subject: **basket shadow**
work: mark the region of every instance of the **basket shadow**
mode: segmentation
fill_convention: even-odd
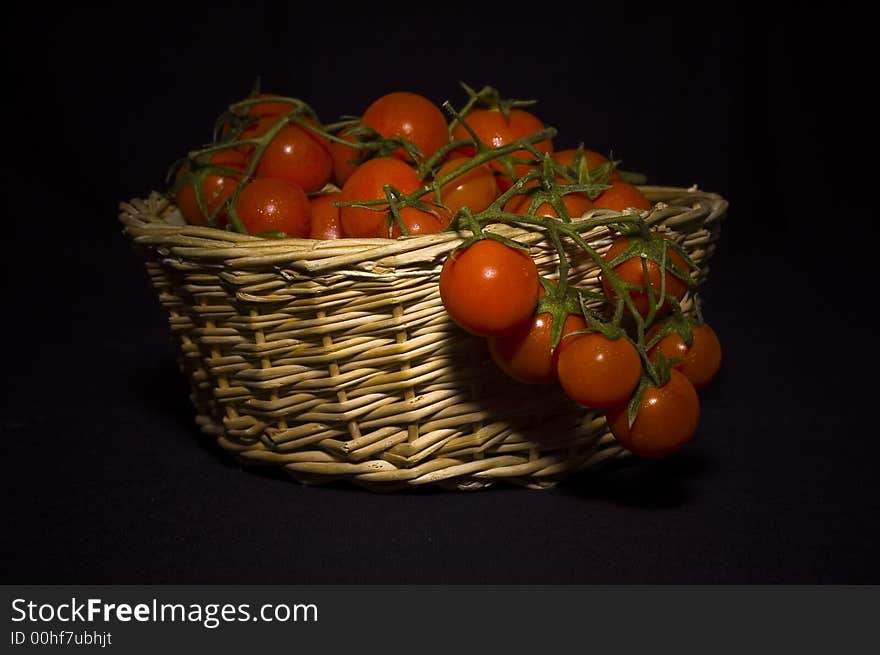
[[[693,481],[710,473],[716,468],[712,461],[701,453],[685,451],[663,460],[648,460],[631,457],[613,460],[591,470],[578,473],[560,481],[557,488],[560,493],[592,499],[600,499],[626,506],[647,509],[661,509],[681,506],[687,503],[692,494],[690,486]]]

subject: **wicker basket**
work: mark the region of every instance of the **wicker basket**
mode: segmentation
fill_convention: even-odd
[[[191,383],[191,398],[201,430],[247,463],[281,467],[304,484],[344,480],[372,490],[392,490],[430,484],[455,489],[478,489],[499,481],[544,489],[568,474],[626,454],[608,432],[602,415],[574,404],[555,386],[519,385],[499,372],[489,358],[484,340],[466,334],[447,317],[439,297],[438,278],[444,257],[464,239],[453,232],[402,239],[270,240],[220,230],[182,225],[178,210],[159,193],[120,205],[120,220],[141,255],[179,346],[181,368]],[[716,194],[668,187],[641,187],[656,205],[645,217],[684,246],[698,266],[698,282],[704,279],[728,202]],[[529,244],[542,275],[555,273],[556,252],[540,233],[498,224],[490,228]],[[598,288],[597,268],[583,256],[575,262],[569,278],[579,285]],[[610,245],[609,232],[601,227],[584,235],[601,252]],[[590,215],[615,213],[596,209]]]

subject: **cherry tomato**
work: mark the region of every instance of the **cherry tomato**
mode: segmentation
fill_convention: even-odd
[[[667,271],[661,273],[659,264],[651,259],[645,259],[648,274],[646,278],[642,265],[643,258],[636,255],[613,267],[613,271],[624,283],[634,285],[645,290],[633,289],[629,294],[642,317],[648,316],[650,306],[650,298],[647,290],[649,285],[658,295],[665,277],[665,291],[668,296],[679,301],[684,297],[688,287],[687,283],[676,275]],[[605,261],[610,262],[629,248],[630,240],[624,236],[614,240],[604,256]],[[675,250],[670,247],[666,249],[668,264],[685,273],[689,272],[689,265]],[[609,281],[603,277],[602,281],[603,289],[607,297],[613,301],[616,295]],[[667,314],[670,308],[668,304],[663,304],[658,310],[656,316]]]
[[[425,159],[429,158],[441,147],[449,141],[448,125],[440,108],[426,97],[412,92],[398,91],[381,96],[371,103],[361,118],[361,123],[375,130],[385,138],[402,138],[416,144]],[[402,149],[398,149],[392,154],[400,159],[409,160],[408,154]]]
[[[491,239],[483,239],[464,249],[453,252],[446,260],[442,268],[439,283],[441,298],[447,312],[456,323],[468,332],[480,336],[495,336],[507,333],[521,323],[530,319],[537,304],[540,288],[536,265],[528,253]]]
[[[464,119],[483,143],[492,148],[500,147],[544,129],[545,125],[537,116],[523,109],[515,108],[510,111],[508,119],[499,109],[475,109],[467,113]],[[498,186],[503,191],[510,187],[512,181],[505,173],[504,168],[497,160],[492,160],[489,165],[499,173]],[[452,132],[453,140],[464,139],[471,139],[470,133],[460,124],[456,124]],[[540,152],[553,152],[553,141],[545,140],[532,145]],[[513,152],[510,157],[518,159],[533,160],[534,156],[526,149]],[[519,176],[524,175],[531,167],[528,163],[514,164],[514,172]],[[472,146],[465,146],[456,151],[467,157],[473,157],[477,150]]]
[[[343,187],[340,200],[345,202],[378,200],[387,198],[383,186],[390,184],[403,194],[410,193],[423,185],[414,168],[400,160],[387,157],[378,157],[364,162],[353,172]],[[386,203],[369,208],[361,207],[343,207],[341,211],[341,224],[344,237],[376,237],[381,229],[388,225],[388,207]]]
[[[329,150],[333,164],[333,180],[337,186],[342,187],[357,167],[356,163],[365,153],[359,149],[341,144],[333,140],[329,145]],[[342,139],[353,143],[357,143],[357,138],[344,129],[337,136]]]
[[[716,333],[707,323],[691,327],[693,341],[689,347],[677,333],[668,334],[650,349],[648,355],[655,362],[661,352],[667,360],[681,360],[672,366],[685,375],[691,382],[697,391],[705,389],[715,377],[720,369],[722,357],[722,348]],[[650,329],[646,335],[649,342],[662,326],[657,324]]]
[[[310,231],[310,206],[308,198],[302,188],[293,183],[277,178],[257,178],[247,183],[242,189],[237,199],[236,208],[238,216],[249,233],[254,234],[273,231],[283,232],[286,236],[304,238],[308,236]]]
[[[255,173],[257,177],[269,177],[283,179],[296,184],[308,193],[320,190],[330,179],[333,169],[333,165],[328,146],[314,134],[297,125],[290,124],[283,127],[272,139],[262,154]]]
[[[593,201],[596,208],[608,209],[616,211],[622,211],[628,208],[635,208],[641,210],[650,210],[653,206],[651,202],[639,188],[621,180],[613,180],[610,182],[611,188],[605,190],[597,197]]]
[[[451,215],[443,207],[431,207],[436,214],[415,207],[409,206],[400,209],[399,213],[402,221],[406,227],[409,236],[439,233],[451,222]],[[391,229],[390,238],[399,238],[404,234],[395,220]],[[388,229],[385,224],[381,224],[377,236],[384,238],[389,238]]]
[[[610,160],[596,151],[583,149],[583,158],[588,170],[592,171]],[[574,168],[575,164],[576,149],[568,149],[560,151],[556,151],[553,155],[554,160],[563,165]],[[622,178],[617,168],[613,168],[610,176],[610,180],[621,180]]]
[[[175,197],[176,203],[187,223],[199,226],[209,226],[209,217],[214,215],[220,207],[233,193],[237,184],[240,180],[240,176],[221,175],[210,173],[205,176],[201,184],[201,191],[204,204],[207,210],[207,217],[200,209],[194,184],[186,184],[179,189]],[[216,152],[209,159],[211,164],[237,170],[244,171],[246,167],[246,159],[241,153],[235,150],[230,149]],[[215,226],[221,229],[225,227],[227,220],[226,213],[224,209],[216,215]]]
[[[470,170],[454,179],[441,187],[441,196],[443,203],[453,215],[461,207],[467,206],[475,213],[482,211],[488,207],[495,199],[500,194],[492,170],[486,165],[481,165]],[[435,179],[439,179],[468,163],[469,159],[461,157],[456,157],[445,162],[436,173]]]
[[[623,337],[611,339],[600,333],[587,333],[568,336],[560,342],[557,369],[560,385],[570,398],[583,406],[598,409],[607,409],[626,402],[638,385],[642,369],[640,356],[632,343]]]
[[[588,197],[580,193],[570,193],[562,196],[562,201],[572,219],[576,219],[581,217],[593,208],[593,204]],[[515,195],[511,199],[505,206],[505,211],[509,211],[513,213],[525,214],[531,203],[531,197],[527,195]],[[555,218],[559,218],[558,213],[550,202],[544,202],[536,208],[535,215]]]
[[[488,338],[488,346],[491,357],[498,367],[515,380],[528,384],[547,384],[557,381],[557,364],[559,348],[551,348],[552,314],[547,311],[534,315],[531,321],[523,322],[507,334]],[[584,329],[588,326],[581,315],[570,314],[566,317],[562,332],[562,338],[574,331]]]
[[[693,438],[698,426],[700,415],[700,406],[697,393],[690,381],[681,372],[672,369],[668,383],[660,387],[648,386],[640,402],[635,421],[631,427],[627,423],[627,404],[606,413],[606,417],[609,428],[620,444],[634,454],[644,458],[660,458],[668,456],[678,451]]]
[[[340,209],[332,204],[341,198],[341,192],[333,192],[316,196],[310,199],[311,218],[309,238],[313,239],[328,240],[341,238]]]
[[[298,107],[299,103],[293,103],[277,101],[261,102],[251,105],[247,108],[247,114],[258,118],[283,116],[289,113]],[[260,93],[255,98],[268,98],[276,94]]]

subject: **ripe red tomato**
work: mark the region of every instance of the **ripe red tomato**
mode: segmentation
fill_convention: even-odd
[[[332,204],[341,198],[341,192],[333,192],[316,196],[310,199],[310,212],[311,216],[309,238],[313,239],[328,240],[341,238],[340,209]]]
[[[499,190],[492,170],[486,165],[481,165],[470,170],[441,187],[441,194],[442,202],[453,215],[459,208],[467,206],[475,213],[485,210],[499,195]],[[461,157],[455,157],[445,162],[436,173],[435,179],[440,179],[467,163],[469,159]]]
[[[591,171],[608,162],[608,158],[596,151],[584,149],[583,156],[587,169]],[[576,149],[567,149],[560,151],[556,151],[553,155],[554,160],[563,165],[574,168],[574,162],[577,151]],[[610,176],[610,180],[621,180],[622,178],[617,168],[613,168]]]
[[[251,105],[247,108],[247,114],[258,118],[283,116],[298,108],[299,104],[277,101],[261,102]],[[259,93],[255,98],[269,98],[277,94]]]
[[[606,417],[609,428],[620,444],[637,456],[645,458],[662,458],[675,453],[692,440],[698,426],[700,415],[700,406],[697,393],[690,381],[680,372],[672,369],[668,383],[660,387],[648,386],[640,402],[635,421],[631,427],[627,423],[627,404],[606,413]]]
[[[399,209],[400,217],[407,229],[408,236],[439,233],[451,222],[451,215],[442,207],[432,207],[436,214],[411,206]],[[395,220],[391,228],[390,238],[398,238],[403,236],[403,232]],[[381,224],[377,236],[384,238],[389,238],[387,225]]]
[[[442,268],[439,283],[441,298],[447,312],[456,323],[468,332],[480,336],[495,336],[507,333],[521,323],[530,319],[537,304],[540,289],[537,267],[528,253],[491,239],[484,239],[474,243],[467,248],[453,252],[446,260]]]
[[[576,219],[581,217],[593,208],[593,203],[586,195],[579,193],[570,193],[562,196],[562,201],[572,219]],[[512,213],[525,214],[531,203],[531,197],[527,195],[514,195],[505,206],[505,210]],[[558,213],[550,202],[544,202],[536,208],[535,215],[555,218],[559,218]]]
[[[357,167],[356,161],[360,159],[365,154],[361,150],[332,141],[329,146],[329,150],[333,164],[333,180],[337,186],[342,187]],[[353,143],[357,143],[357,138],[344,129],[337,136],[342,139]]]
[[[665,294],[679,302],[684,296],[688,287],[687,283],[676,275],[665,270],[661,275],[659,264],[651,259],[645,259],[648,273],[646,278],[642,265],[642,257],[636,255],[613,267],[613,270],[624,283],[636,286],[645,290],[634,289],[629,294],[642,317],[648,316],[650,306],[650,300],[647,290],[649,285],[658,295],[665,277]],[[614,240],[604,256],[605,261],[610,262],[629,248],[631,242],[629,238],[621,237]],[[682,256],[670,247],[666,249],[668,264],[685,273],[689,273],[689,266]],[[616,295],[609,281],[603,277],[602,281],[603,289],[609,300],[614,301]],[[658,310],[656,315],[661,316],[669,312],[669,304],[664,304]]]
[[[499,109],[475,109],[467,113],[464,119],[484,144],[493,148],[500,147],[544,129],[545,125],[537,116],[523,109],[515,108],[510,111],[508,119]],[[498,184],[502,191],[510,187],[512,180],[504,174],[504,167],[498,162],[494,160],[489,163],[492,168],[500,173]],[[452,140],[471,139],[470,134],[461,124],[457,124],[452,131]],[[532,145],[540,152],[553,152],[552,140],[545,140]],[[531,160],[535,157],[527,150],[518,150],[511,154],[511,158]],[[532,167],[527,163],[514,165],[514,172],[519,176],[523,175]],[[456,151],[467,157],[473,157],[477,150],[472,146],[465,146]]]
[[[650,210],[653,206],[651,202],[639,188],[621,180],[613,180],[610,182],[611,188],[605,190],[598,196],[593,201],[596,208],[608,209],[616,211],[622,211],[628,208],[635,208],[641,210]]]
[[[240,180],[240,176],[210,174],[206,175],[202,181],[201,188],[202,199],[207,210],[206,216],[199,206],[195,184],[185,184],[176,193],[175,200],[185,220],[190,224],[200,226],[209,226],[209,219],[233,193]],[[209,159],[210,163],[216,165],[238,170],[243,172],[246,167],[246,158],[238,151],[230,149],[216,152]],[[215,226],[221,229],[225,227],[227,220],[226,212],[222,209],[216,217]]]
[[[557,381],[557,366],[559,347],[551,348],[552,314],[547,311],[534,315],[531,321],[527,321],[517,326],[510,332],[501,336],[489,337],[488,344],[490,355],[497,366],[515,380],[528,384],[547,384]],[[566,317],[563,327],[562,338],[574,331],[587,328],[586,320],[580,315],[571,314]]]
[[[287,236],[304,238],[308,236],[310,231],[310,206],[308,198],[302,188],[293,183],[277,178],[258,178],[249,182],[242,188],[236,203],[236,212],[248,232],[252,234],[275,231],[283,232]]]
[[[282,128],[272,139],[262,154],[255,173],[257,178],[264,177],[279,178],[296,184],[308,193],[320,190],[330,179],[333,169],[333,164],[327,144],[316,135],[297,125],[290,124]]]
[[[567,337],[560,342],[557,368],[560,385],[570,398],[583,406],[598,409],[607,409],[626,402],[638,385],[642,369],[640,356],[631,342],[623,337],[611,339],[600,333],[586,333]]]
[[[429,158],[441,147],[449,141],[448,126],[444,115],[438,106],[426,97],[412,92],[398,91],[381,96],[371,103],[361,118],[361,123],[375,130],[385,138],[402,138],[416,144],[425,159]],[[402,148],[393,152],[394,156],[406,160],[410,159]]]
[[[364,162],[353,172],[343,187],[340,200],[345,202],[378,200],[387,198],[383,187],[388,183],[405,195],[421,187],[422,183],[415,169],[403,161],[388,157],[378,157]],[[383,204],[370,207],[341,207],[341,224],[344,237],[376,237],[381,229],[388,225],[388,204]]]
[[[661,352],[667,360],[677,359],[681,361],[672,365],[689,379],[697,391],[705,389],[716,376],[721,366],[722,350],[717,334],[707,323],[692,327],[692,342],[689,348],[681,336],[675,333],[668,334],[650,349],[648,353],[650,359],[656,362]],[[661,328],[658,323],[647,332],[647,341],[651,340]]]

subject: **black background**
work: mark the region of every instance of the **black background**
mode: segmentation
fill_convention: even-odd
[[[873,379],[873,325],[866,313],[877,293],[860,288],[874,256],[864,230],[876,211],[871,176],[856,159],[869,135],[866,21],[842,4],[770,7],[736,4],[634,4],[402,7],[399,11],[278,3],[201,6],[142,4],[123,10],[14,4],[4,25],[5,85],[2,356],[3,380],[0,426],[6,504],[2,560],[3,580],[19,583],[877,583],[878,459]],[[420,492],[378,495],[343,486],[313,488],[243,469],[197,434],[161,309],[117,222],[117,202],[161,188],[169,163],[209,139],[213,118],[246,93],[259,75],[264,89],[305,98],[325,120],[360,112],[379,94],[403,88],[461,105],[460,81],[499,88],[505,96],[539,98],[538,113],[559,131],[557,148],[585,145],[614,155],[658,185],[698,186],[723,194],[732,204],[704,292],[705,313],[725,346],[725,367],[705,396],[699,437],[680,455],[659,463],[636,462],[539,492],[500,487],[476,493]]]

